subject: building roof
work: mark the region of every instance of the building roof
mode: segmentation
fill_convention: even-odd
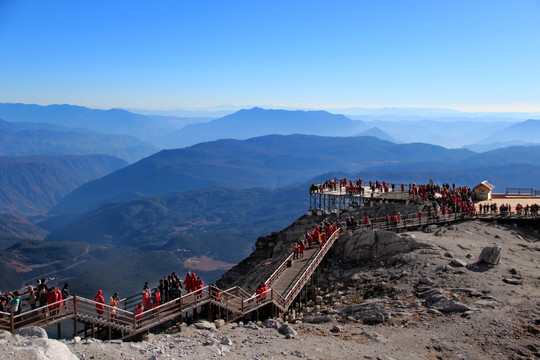
[[[482,182],[476,186],[475,185],[475,189],[480,186],[484,186],[488,188],[489,190],[493,190],[495,187],[495,186],[491,184],[487,181],[486,180]]]

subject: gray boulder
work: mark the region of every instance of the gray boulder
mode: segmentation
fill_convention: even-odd
[[[456,267],[466,267],[467,265],[467,263],[459,259],[453,259],[450,264]]]
[[[340,333],[343,332],[343,328],[339,325],[334,325],[332,329],[330,329],[330,332],[336,333]]]
[[[314,324],[326,323],[331,322],[335,320],[335,317],[330,315],[326,315],[322,316],[319,316],[307,317],[303,319],[305,321],[303,322]]]
[[[216,329],[215,325],[206,320],[201,320],[195,323],[192,325],[198,329],[205,330],[215,331]]]
[[[226,336],[222,336],[221,340],[221,344],[224,345],[228,346],[232,346],[233,344],[232,340],[230,340],[230,338]]]
[[[465,312],[470,310],[470,308],[464,304],[458,301],[452,297],[448,296],[444,293],[442,289],[432,289],[419,294],[418,296],[425,298],[425,306],[431,309],[434,309],[440,312],[445,314],[457,312]]]
[[[495,265],[499,264],[500,259],[502,250],[501,246],[497,245],[490,247],[485,247],[482,251],[479,258],[479,262],[481,263],[485,263],[491,265]]]
[[[277,330],[279,329],[281,324],[276,320],[272,319],[266,319],[262,324],[264,327],[269,328],[274,328]]]
[[[294,337],[297,336],[297,332],[288,324],[283,324],[278,330],[280,334],[288,336],[290,335]]]
[[[437,230],[434,234],[435,236],[440,237],[446,232],[446,229],[445,228],[441,228]]]
[[[16,333],[20,335],[20,336],[31,337],[37,338],[48,339],[48,336],[46,332],[43,328],[35,326],[31,326],[26,328],[21,329]]]

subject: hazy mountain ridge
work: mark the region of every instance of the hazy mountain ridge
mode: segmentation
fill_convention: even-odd
[[[53,105],[45,106],[21,104],[0,104],[0,116],[9,121],[24,122],[43,122],[81,129],[90,129],[101,133],[130,135],[148,141],[161,148],[178,148],[219,139],[244,139],[272,134],[304,134],[324,136],[349,136],[361,133],[375,127],[387,134],[370,133],[383,139],[401,143],[422,142],[450,148],[468,147],[475,149],[474,144],[494,144],[488,149],[494,149],[498,142],[503,146],[507,143],[521,139],[529,139],[531,132],[523,124],[526,115],[536,115],[521,113],[470,113],[444,109],[408,109],[404,108],[366,109],[357,109],[357,115],[347,115],[347,109],[326,111],[320,110],[265,109],[259,108],[221,111],[192,111],[186,110],[162,111],[126,110],[118,109],[102,110],[70,105]],[[538,143],[534,138],[524,142]]]
[[[124,135],[106,135],[88,131],[72,131],[66,128],[54,125],[25,123],[22,127],[15,123],[11,123],[0,120],[0,156],[26,156],[43,155],[52,156],[101,154],[115,156],[130,162],[137,161],[158,151],[153,145],[143,142],[135,137]]]
[[[540,120],[528,119],[526,121],[514,124],[498,131],[494,132],[494,133],[478,142],[480,144],[485,144],[502,143],[514,141],[519,141],[540,144],[540,139],[538,135],[540,134]]]
[[[236,188],[265,187],[277,187],[305,181],[324,172],[333,171],[353,172],[376,164],[387,163],[417,161],[424,159],[428,161],[454,160],[463,159],[475,153],[468,150],[450,150],[437,146],[422,144],[396,144],[371,137],[324,137],[304,135],[272,135],[244,140],[222,140],[194,145],[188,148],[162,151],[105,177],[82,186],[67,196],[52,210],[53,214],[72,212],[81,212],[110,198],[128,192],[135,192],[147,195],[157,195],[175,191],[182,191],[213,186],[224,186]]]
[[[84,128],[105,134],[130,135],[144,140],[154,136],[174,130],[174,128],[167,126],[164,127],[159,123],[146,116],[119,109],[102,110],[67,104],[42,106],[33,104],[28,104],[0,103],[0,117],[7,121],[18,122],[37,122],[54,124],[69,127]]]
[[[41,214],[47,211],[68,193],[86,182],[103,176],[127,165],[124,160],[104,155],[84,155],[80,156],[48,157],[44,156],[24,157],[0,157],[0,204],[0,212],[25,216]]]
[[[221,139],[236,139],[240,140],[272,134],[284,135],[299,134],[333,136],[349,136],[367,128],[362,121],[354,121],[343,115],[329,113],[325,111],[292,111],[256,108],[240,110],[232,114],[208,122],[189,125],[162,138],[162,143],[167,147],[183,147],[193,145],[197,143]]]

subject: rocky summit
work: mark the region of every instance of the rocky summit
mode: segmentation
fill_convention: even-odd
[[[375,231],[360,229],[344,232],[333,248],[312,296],[301,298],[283,318],[243,321],[227,324],[202,321],[185,326],[174,326],[159,334],[147,336],[140,342],[103,341],[74,339],[60,341],[79,359],[202,359],[224,357],[235,359],[458,359],[540,359],[540,245],[537,231],[490,222],[470,220],[438,227],[426,227],[409,232]],[[223,276],[219,285],[242,284],[251,291],[258,281],[272,270],[291,249],[291,245],[310,227],[325,217],[305,215],[283,231],[258,239],[254,253]],[[14,345],[25,337],[17,335],[16,341],[3,334],[2,345],[9,359],[33,358]],[[384,212],[384,208],[358,208],[340,215],[342,219],[352,215],[359,217],[365,212]],[[415,211],[418,205],[398,209],[403,214]],[[328,222],[336,221],[337,214],[327,215]]]

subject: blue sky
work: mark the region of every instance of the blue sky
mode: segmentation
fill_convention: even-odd
[[[135,1],[50,1],[0,0],[0,102],[16,102],[45,104],[66,103],[98,108],[124,107],[146,109],[201,108],[223,105],[312,108],[379,107],[436,107],[484,111],[540,111],[540,0],[490,1],[387,1],[383,0],[355,1]]]

